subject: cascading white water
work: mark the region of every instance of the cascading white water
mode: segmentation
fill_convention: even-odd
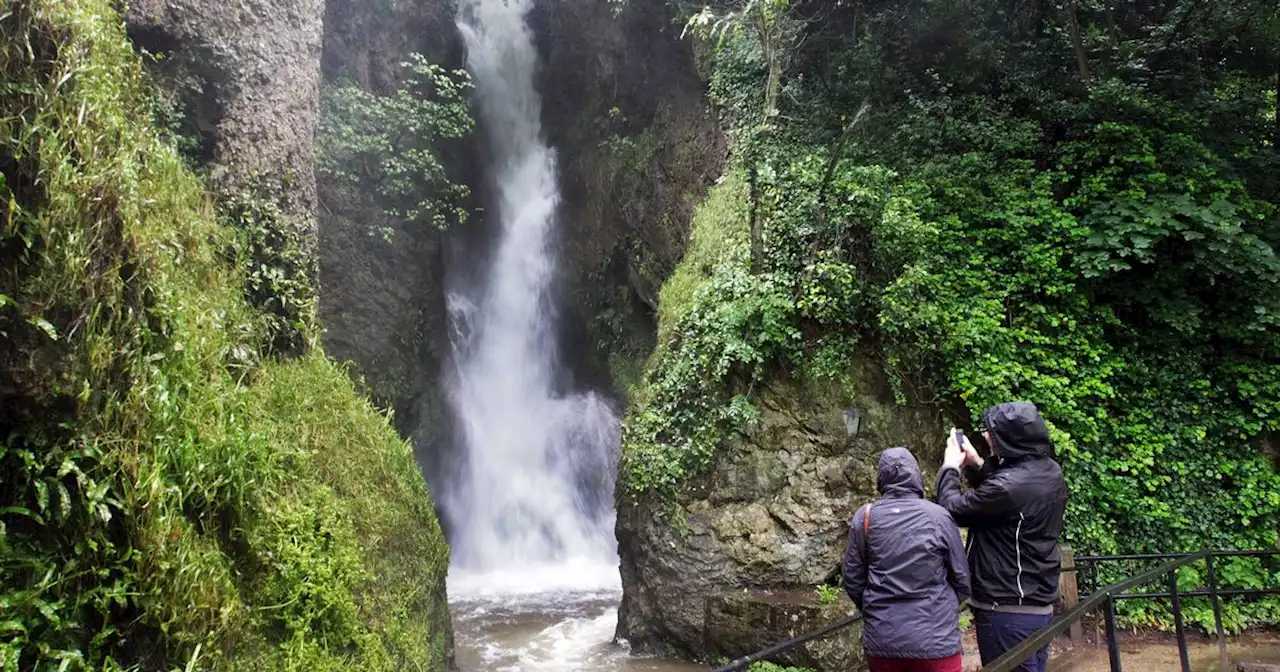
[[[447,294],[456,368],[448,394],[464,446],[458,471],[449,481],[443,500],[452,526],[453,566],[451,592],[605,588],[618,585],[612,502],[613,473],[618,445],[618,418],[608,404],[594,393],[560,396],[554,390],[557,355],[550,291],[556,257],[551,241],[558,199],[554,155],[542,137],[540,100],[534,88],[536,53],[525,18],[530,0],[461,0],[458,25],[465,42],[480,113],[492,152],[490,167],[493,197],[489,210],[499,226],[496,247],[479,282],[452,279]]]
[[[553,154],[542,138],[540,101],[534,89],[536,55],[525,17],[532,0],[460,0],[458,27],[466,44],[482,125],[489,132],[491,197],[488,211],[498,225],[496,245],[482,274],[466,273],[471,254],[455,258],[446,293],[454,364],[447,390],[461,444],[457,462],[439,482],[453,553],[448,586],[458,646],[458,662],[464,670],[686,670],[699,668],[630,657],[625,646],[611,642],[621,590],[614,531],[613,486],[619,440],[618,417],[597,394],[558,394],[554,386],[558,362],[550,288],[556,266],[552,235],[558,198]]]

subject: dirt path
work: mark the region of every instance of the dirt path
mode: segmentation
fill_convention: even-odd
[[[1121,643],[1121,664],[1124,672],[1177,672],[1180,668],[1178,648],[1173,637],[1152,637],[1128,638]],[[1086,642],[1074,647],[1064,639],[1055,643],[1052,650],[1049,668],[1050,672],[1110,672],[1109,658],[1106,646]],[[1280,664],[1280,633],[1259,633],[1228,639],[1229,670],[1234,671],[1236,662],[1256,662]],[[1189,659],[1193,672],[1218,672],[1218,648],[1215,641],[1204,637],[1194,637],[1188,643]],[[965,635],[965,672],[971,672],[981,667],[975,641],[971,631]]]

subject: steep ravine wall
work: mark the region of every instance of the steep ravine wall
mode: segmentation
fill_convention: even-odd
[[[246,254],[252,258],[245,282],[246,299],[269,314],[272,351],[286,355],[298,355],[309,349],[315,310],[317,263],[315,155],[323,0],[261,0],[249,3],[205,2],[201,0],[139,0],[127,3],[126,30],[167,102],[166,118],[156,119],[175,140],[184,157],[207,179],[224,218],[236,220],[246,240]]]
[[[444,581],[449,552],[408,445],[320,348],[281,349],[276,311],[293,279],[254,288],[272,254],[304,259],[315,246],[312,146],[321,18],[319,3],[293,0],[136,2],[126,19],[110,0],[15,0],[0,15],[1,126],[0,197],[9,205],[0,239],[0,332],[5,333],[0,364],[0,523],[6,542],[0,545],[0,600],[9,623],[4,668],[253,669],[446,669],[450,664]],[[317,342],[310,316],[289,326],[303,346]],[[139,59],[138,49],[165,56]]]
[[[431,225],[401,221],[388,216],[373,200],[371,191],[352,191],[320,174],[318,181],[319,192],[320,320],[325,329],[324,344],[334,358],[352,363],[377,403],[394,411],[394,422],[402,434],[413,437],[420,462],[430,465],[444,422],[437,384],[447,345],[442,281],[444,269],[444,236]],[[406,3],[389,0],[327,0],[325,11],[322,87],[351,82],[380,95],[392,94],[404,82],[402,64],[411,53],[421,53],[431,61],[454,68],[462,66],[464,54],[454,23],[455,3],[450,0]],[[477,153],[469,140],[455,146],[439,148],[456,180],[473,184],[479,173],[471,158]],[[370,234],[382,226],[391,231],[389,239]]]
[[[262,0],[251,3],[208,2],[204,0],[134,0],[128,4],[126,22],[135,46],[164,57],[149,64],[182,107],[181,132],[196,137],[195,157],[218,188],[232,192],[244,186],[256,172],[288,183],[288,187],[278,193],[285,212],[314,237],[316,188],[313,168],[324,0]]]
[[[611,2],[539,0],[531,17],[543,63],[540,86],[549,141],[557,152],[563,200],[560,225],[563,292],[566,296],[568,351],[582,353],[592,384],[610,383],[623,398],[654,343],[658,289],[686,250],[693,211],[723,167],[728,146],[706,98],[706,86],[697,69],[694,41],[682,38],[670,7],[660,0],[629,0],[616,17]]]

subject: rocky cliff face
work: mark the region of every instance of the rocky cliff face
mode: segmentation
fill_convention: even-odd
[[[847,520],[859,505],[874,498],[876,465],[881,450],[898,444],[911,448],[929,474],[941,458],[940,420],[926,409],[895,406],[880,371],[860,363],[852,399],[841,389],[827,389],[817,383],[777,379],[757,393],[760,422],[749,434],[735,436],[725,445],[708,473],[693,480],[680,499],[678,515],[659,516],[663,506],[654,501],[621,499],[617,525],[624,591],[617,633],[641,648],[673,647],[695,657],[740,656],[826,624],[853,607],[843,595],[836,604],[822,608],[813,587],[835,579],[847,541]],[[824,670],[848,670],[858,663],[861,648],[854,630],[788,655],[786,663]]]
[[[429,225],[400,221],[388,216],[371,198],[371,192],[353,192],[321,176],[319,180],[320,212],[320,322],[325,326],[325,347],[336,359],[352,362],[378,402],[394,410],[396,426],[407,436],[414,433],[420,458],[431,454],[441,419],[437,382],[446,340],[442,279],[444,266],[442,233]],[[378,94],[392,94],[403,82],[402,62],[413,52],[451,68],[460,67],[465,54],[454,25],[455,3],[449,0],[408,3],[385,0],[329,0],[326,5],[323,62],[324,87],[347,80]],[[447,162],[458,180],[470,182],[469,145],[456,148],[439,148],[449,154]],[[370,234],[381,227],[391,231],[388,239]]]
[[[252,0],[230,3],[195,0],[138,0],[127,4],[126,25],[136,48],[154,56],[146,61],[168,102],[168,118],[163,120],[192,164],[207,176],[224,215],[243,230],[249,271],[245,289],[246,298],[269,315],[270,352],[296,356],[307,349],[314,316],[316,268],[316,185],[314,173],[323,0]]]
[[[255,0],[235,3],[207,2],[200,0],[135,0],[129,3],[126,21],[135,46],[161,56],[151,67],[182,109],[178,130],[189,138],[196,162],[206,168],[215,185],[228,192],[243,188],[255,174],[271,176],[287,187],[277,193],[286,214],[314,240],[316,189],[313,169],[323,9],[323,0]]]
[[[531,17],[542,60],[540,83],[548,141],[557,150],[563,201],[561,220],[563,290],[567,297],[569,351],[580,354],[599,385],[609,378],[621,395],[653,346],[657,290],[684,253],[694,208],[721,170],[728,149],[705,96],[706,87],[696,68],[693,41],[681,39],[670,8],[661,0],[629,0],[616,18],[609,3],[590,0],[539,0]]]

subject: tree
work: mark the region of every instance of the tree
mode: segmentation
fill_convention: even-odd
[[[366,90],[349,81],[324,91],[318,147],[318,172],[357,192],[372,192],[378,204],[388,216],[405,221],[424,221],[444,230],[451,223],[464,223],[468,213],[461,203],[471,194],[467,186],[452,181],[439,157],[440,145],[445,141],[463,138],[474,126],[465,96],[472,83],[464,70],[449,71],[426,60],[421,54],[412,54],[403,65],[408,75],[403,87],[386,97]]]
[[[718,52],[728,37],[745,33],[759,45],[765,65],[766,75],[760,121],[745,128],[739,143],[748,172],[750,207],[750,234],[752,270],[759,273],[763,256],[763,223],[759,208],[760,195],[758,168],[765,140],[773,130],[778,113],[778,103],[783,76],[798,40],[803,23],[790,15],[790,0],[736,0],[726,12],[716,13],[708,5],[688,19],[681,37],[690,33],[708,42],[713,42]]]

